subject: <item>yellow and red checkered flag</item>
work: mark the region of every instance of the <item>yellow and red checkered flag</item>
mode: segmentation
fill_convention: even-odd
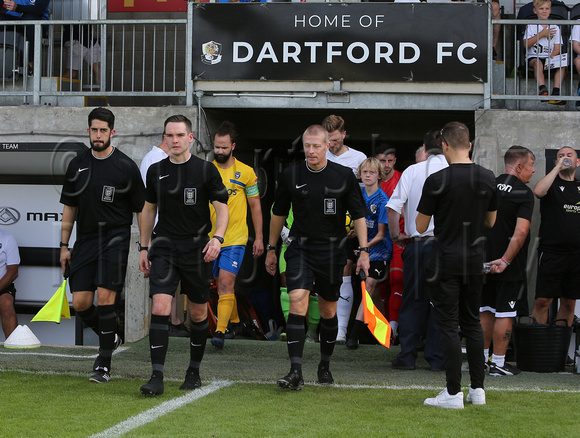
[[[364,273],[361,270],[361,285],[364,313],[364,322],[367,324],[370,331],[380,344],[390,349],[391,328],[390,325],[384,316],[376,307],[366,288]]]

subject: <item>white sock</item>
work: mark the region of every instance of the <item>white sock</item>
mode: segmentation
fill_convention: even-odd
[[[492,357],[492,362],[496,364],[495,365],[499,367],[503,367],[505,364],[505,355],[500,356],[498,355],[493,354]]]
[[[398,333],[398,321],[390,321],[389,323],[391,327],[392,331],[394,334]]]
[[[489,348],[485,349],[484,350],[484,359],[485,363],[487,363],[489,359]]]
[[[353,298],[353,290],[351,278],[351,276],[343,277],[343,282],[340,288],[340,297],[337,303],[338,333],[337,337],[346,337],[346,333],[352,308]]]

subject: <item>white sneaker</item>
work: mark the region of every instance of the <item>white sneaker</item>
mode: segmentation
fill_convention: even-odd
[[[464,409],[463,394],[461,391],[454,395],[450,395],[446,388],[434,398],[429,398],[425,399],[424,404],[425,405],[451,409]]]
[[[485,405],[486,403],[486,397],[485,392],[483,388],[478,388],[474,389],[470,387],[469,388],[469,392],[467,396],[466,400],[468,403],[472,403],[474,405]]]

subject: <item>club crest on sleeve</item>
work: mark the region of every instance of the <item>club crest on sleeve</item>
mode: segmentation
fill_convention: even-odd
[[[185,188],[184,191],[184,204],[187,205],[195,205],[196,203],[196,188]]]
[[[109,186],[103,186],[102,199],[103,202],[107,202],[112,203],[114,200],[115,191],[115,187]]]

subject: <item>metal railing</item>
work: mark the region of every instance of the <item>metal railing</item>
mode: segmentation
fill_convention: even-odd
[[[40,104],[41,96],[120,96],[124,97],[155,96],[187,98],[186,84],[191,77],[191,42],[191,32],[187,27],[188,19],[157,20],[90,20],[14,21],[5,27],[6,31],[0,33],[0,44],[9,49],[14,46],[21,51],[22,57],[9,59],[11,50],[0,50],[0,59],[5,72],[0,71],[0,89],[4,96],[22,96],[26,103]],[[34,26],[34,41],[30,41],[22,30],[24,26]],[[28,53],[32,49],[34,54],[31,76],[27,74]],[[18,41],[11,45],[12,35],[18,35]]]
[[[77,20],[15,21],[2,25],[6,31],[0,33],[0,43],[5,49],[0,51],[0,91],[3,96],[31,104],[51,103],[49,98],[79,98],[103,96],[119,100],[121,104],[130,99],[146,98],[149,105],[155,97],[163,104],[181,104],[192,105],[195,91],[192,75],[192,8],[185,19],[117,20]],[[531,24],[556,24],[569,30],[563,34],[568,36],[575,20],[490,20],[490,25],[499,24],[504,32],[499,52],[504,64],[491,62],[491,29],[489,35],[489,73],[482,100],[493,105],[517,109],[530,103],[539,103],[546,96],[538,96],[536,80],[532,71],[527,68],[523,46],[516,27]],[[571,42],[566,38],[563,44],[569,54],[569,63],[559,99],[569,103],[580,100],[574,85],[575,75]],[[34,26],[34,40],[30,42],[22,31],[24,26]],[[27,76],[28,54],[31,50],[33,54],[33,75]],[[10,46],[18,48],[22,59],[11,57]],[[547,71],[547,81],[551,80],[552,73]],[[82,59],[78,51],[83,51]]]

